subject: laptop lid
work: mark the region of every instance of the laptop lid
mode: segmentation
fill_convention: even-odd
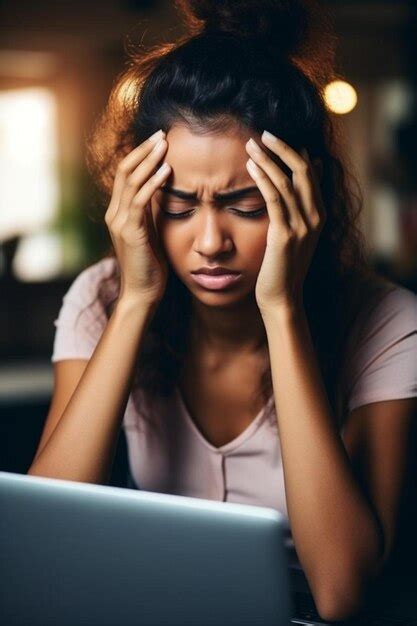
[[[4,472],[0,472],[0,546],[1,560],[0,611],[3,623],[9,625],[53,626],[96,625],[198,626],[237,625],[288,626],[292,613],[288,566],[284,543],[282,514],[271,508],[219,502],[182,496],[141,491]]]

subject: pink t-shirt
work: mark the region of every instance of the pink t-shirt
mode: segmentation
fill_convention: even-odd
[[[273,395],[247,428],[235,439],[217,448],[206,440],[192,419],[177,386],[172,397],[157,399],[158,429],[152,425],[152,411],[143,390],[132,388],[128,401],[122,425],[126,435],[130,473],[140,489],[207,499],[271,507],[282,513],[287,525],[287,545],[290,550],[290,560],[293,566],[300,566],[293,547],[286,503],[283,470]],[[351,332],[343,363],[341,386],[348,412],[361,405],[376,401],[405,398],[417,396],[417,296],[403,287],[387,281],[382,289],[376,289],[365,302]],[[95,299],[99,280],[110,275],[116,262],[114,258],[106,258],[80,272],[65,295],[58,317],[54,322],[56,330],[51,361],[80,358],[89,359],[94,351],[106,324],[103,306]],[[81,309],[78,324],[74,324]],[[343,424],[340,433],[343,439]]]

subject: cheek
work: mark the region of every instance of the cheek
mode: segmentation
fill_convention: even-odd
[[[259,269],[262,263],[267,243],[267,226],[264,228],[260,228],[256,233],[255,229],[244,238],[243,237],[239,249],[239,256],[245,259],[247,267],[252,269],[255,271]]]

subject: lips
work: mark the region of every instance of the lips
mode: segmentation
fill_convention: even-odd
[[[204,273],[191,273],[192,278],[196,283],[205,288],[211,290],[220,290],[225,289],[232,286],[241,279],[242,274],[234,272],[235,273],[221,273],[217,275],[208,275]]]
[[[222,275],[239,274],[239,272],[238,271],[223,267],[219,266],[218,267],[212,268],[200,268],[200,269],[193,272],[191,273],[194,274],[204,274],[214,276],[218,275]]]

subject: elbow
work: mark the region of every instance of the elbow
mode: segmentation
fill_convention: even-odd
[[[354,598],[349,597],[345,594],[343,598],[337,597],[327,598],[319,603],[317,603],[317,611],[322,619],[329,622],[336,621],[343,621],[348,620],[356,616],[362,608],[362,602],[358,601]]]
[[[316,607],[318,612],[322,618],[328,621],[343,621],[348,620],[356,616],[364,609],[365,599],[370,586],[381,571],[386,560],[389,550],[383,554],[385,558],[378,558],[368,561],[366,566],[359,566],[358,562],[353,563],[351,562],[343,568],[338,568],[338,575],[333,575],[332,579],[320,584],[318,588]],[[377,548],[381,548],[381,543]]]
[[[364,589],[359,584],[350,584],[345,582],[337,588],[328,586],[322,593],[317,595],[316,606],[318,612],[322,619],[330,622],[335,621],[343,621],[348,620],[356,616],[363,608]]]

